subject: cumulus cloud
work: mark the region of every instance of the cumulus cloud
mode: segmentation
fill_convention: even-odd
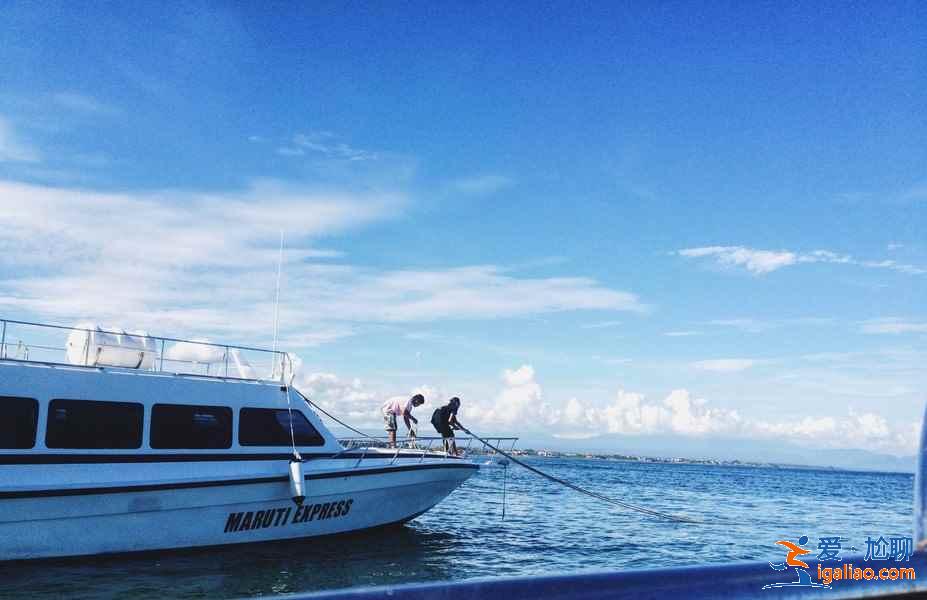
[[[728,432],[739,428],[740,418],[736,412],[709,407],[705,400],[692,397],[689,391],[682,389],[672,390],[660,404],[646,402],[645,395],[619,390],[611,402],[601,406],[584,403],[573,397],[567,403],[568,411],[564,411],[561,425],[570,431],[576,431],[614,434],[641,435],[663,433],[673,433],[683,435],[702,435],[714,432]]]
[[[543,433],[569,439],[585,439],[605,435],[673,435],[695,437],[715,436],[721,438],[777,439],[817,448],[863,448],[897,454],[909,454],[915,451],[919,438],[918,425],[893,426],[880,414],[850,410],[844,415],[806,415],[792,420],[768,421],[743,415],[736,410],[716,406],[684,389],[671,390],[662,400],[651,401],[643,394],[620,389],[609,398],[587,399],[572,397],[559,401],[547,399],[532,365],[522,365],[501,371],[499,392],[489,401],[464,396],[460,420],[475,428],[496,433]],[[424,393],[426,404],[420,413],[426,415],[450,396],[440,389],[427,385],[420,385],[398,395],[377,393],[358,379],[345,379],[329,373],[316,373],[298,377],[298,387],[315,402],[354,425],[375,431],[381,426],[380,407],[390,396],[405,400],[413,393]]]
[[[545,398],[533,366],[523,364],[520,368],[503,370],[501,378],[503,387],[491,404],[483,405],[479,401],[468,403],[466,407],[467,418],[485,427],[502,428],[516,426],[520,429],[553,431],[562,436],[577,437],[606,434],[624,434],[639,435],[661,433],[677,433],[685,435],[699,435],[717,431],[729,431],[741,421],[736,412],[709,407],[704,399],[693,398],[687,390],[674,390],[659,404],[648,403],[644,395],[620,389],[612,400],[604,405],[590,402],[573,397],[562,403],[552,403]]]
[[[368,384],[358,378],[344,378],[332,373],[316,372],[304,374],[297,373],[296,388],[310,400],[341,420],[371,435],[383,435],[382,407],[386,402],[394,400],[407,401],[413,394],[422,394],[426,400],[423,405],[415,409],[415,414],[420,422],[420,435],[433,435],[425,427],[433,410],[447,401],[450,396],[443,390],[430,384],[420,384],[398,394],[393,391],[384,391]],[[327,424],[335,429],[340,429],[339,425],[331,421],[324,415],[320,415]]]
[[[501,426],[515,426],[521,423],[530,423],[536,426],[553,425],[560,419],[559,413],[544,401],[540,385],[535,380],[535,372],[532,366],[524,365],[516,369],[503,371],[502,377],[504,387],[490,407],[482,408],[477,404],[474,411],[478,420],[483,423],[491,424],[496,427]]]
[[[312,373],[298,376],[296,387],[312,401],[333,414],[348,421],[350,424],[369,425],[380,419],[380,408],[386,399],[381,399],[358,378],[344,379],[332,373]]]
[[[834,448],[861,448],[898,454],[909,454],[915,452],[919,441],[919,425],[914,423],[904,427],[892,427],[883,416],[873,413],[857,413],[851,409],[846,416],[805,417],[793,422],[771,423],[760,421],[750,423],[751,429],[756,435],[790,439],[802,443]]]
[[[927,269],[890,260],[861,260],[848,255],[840,254],[827,250],[817,250],[805,253],[786,250],[763,250],[740,246],[709,246],[683,249],[678,251],[678,255],[688,258],[705,258],[712,259],[718,264],[724,267],[741,267],[756,275],[763,275],[792,265],[814,263],[844,264],[879,269],[886,269],[913,275],[927,274]]]
[[[919,437],[917,425],[894,427],[883,417],[875,413],[850,411],[847,415],[806,416],[792,421],[771,422],[742,415],[739,411],[713,406],[705,399],[696,397],[687,389],[674,389],[660,402],[649,401],[643,394],[622,390],[617,391],[612,398],[604,403],[572,397],[562,402],[554,402],[546,398],[532,366],[524,365],[516,369],[502,371],[503,388],[490,407],[471,402],[465,405],[466,418],[486,428],[503,429],[514,426],[520,431],[545,431],[564,438],[581,439],[610,434],[635,435],[669,434],[674,435],[782,439],[813,447],[846,448],[864,448],[898,454],[909,454],[915,450]]]
[[[583,410],[587,428],[603,430],[607,433],[638,434],[646,434],[655,433],[661,430],[666,422],[665,409],[659,406],[645,403],[645,397],[641,394],[619,390],[616,394],[614,400],[602,409],[588,407]]]

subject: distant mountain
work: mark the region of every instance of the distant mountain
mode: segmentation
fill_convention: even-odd
[[[916,465],[916,456],[896,456],[859,449],[810,448],[790,443],[770,440],[753,440],[741,438],[695,437],[658,435],[631,436],[627,435],[606,435],[583,439],[569,439],[530,435],[520,439],[518,448],[550,449],[564,451],[611,453],[664,458],[713,459],[719,460],[800,465],[871,471],[914,472]]]

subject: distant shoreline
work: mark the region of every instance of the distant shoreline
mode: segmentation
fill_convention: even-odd
[[[554,459],[568,459],[647,463],[654,464],[668,464],[775,469],[781,469],[811,471],[877,473],[913,476],[914,471],[857,468],[823,465],[809,465],[789,463],[746,461],[734,459],[730,460],[703,458],[671,457],[660,457],[639,455],[600,453],[566,452],[561,451],[525,449],[509,452],[514,456],[531,458]],[[492,455],[491,452],[478,452],[482,454]]]

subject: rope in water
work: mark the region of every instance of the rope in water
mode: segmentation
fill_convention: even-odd
[[[694,523],[698,522],[690,518],[661,512],[618,500],[583,488],[565,480],[555,477],[521,461],[508,453],[498,448],[461,426],[462,430],[488,447],[528,470],[540,476],[581,493],[613,505],[659,518],[675,522]]]
[[[503,488],[502,493],[503,491],[502,510],[502,520],[504,520],[506,512],[506,491],[507,469],[507,464],[503,465],[504,470],[503,479]]]
[[[521,461],[503,450],[494,446],[484,439],[476,435],[469,430],[461,426],[462,430],[488,447],[526,469],[540,476],[581,493],[619,507],[675,522],[694,523],[699,522],[689,518],[657,511],[608,497],[598,493],[580,487],[570,482],[557,478]],[[324,414],[343,427],[365,438],[375,440],[377,439],[350,426],[328,412],[302,394],[300,394],[307,403]]]

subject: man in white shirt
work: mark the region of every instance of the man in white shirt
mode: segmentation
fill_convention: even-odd
[[[403,402],[399,399],[393,399],[389,400],[383,405],[382,410],[386,430],[389,435],[389,447],[395,447],[396,443],[397,417],[401,416],[407,428],[411,431],[413,422],[417,425],[418,421],[412,414],[413,408],[422,405],[425,400],[422,394],[416,394],[407,401]]]

